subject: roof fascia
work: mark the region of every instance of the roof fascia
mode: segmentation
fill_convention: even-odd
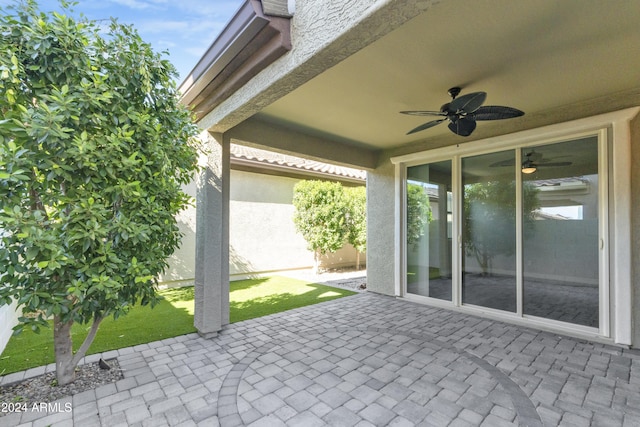
[[[282,55],[291,49],[290,17],[265,15],[260,0],[247,0],[208,49],[194,68],[180,86],[181,101],[193,109],[197,117],[201,118],[232,94],[236,90]]]

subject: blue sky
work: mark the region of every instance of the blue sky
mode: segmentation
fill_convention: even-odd
[[[195,65],[200,57],[226,25],[242,4],[244,0],[80,0],[73,8],[76,13],[82,13],[90,19],[107,19],[114,16],[120,23],[133,24],[145,41],[151,44],[154,50],[158,52],[169,50],[168,58],[174,65],[180,74],[179,82],[183,80]],[[58,0],[39,0],[40,9],[45,11],[59,10]],[[0,7],[14,3],[10,0],[0,0]]]

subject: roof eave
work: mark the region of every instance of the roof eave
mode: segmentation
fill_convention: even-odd
[[[208,49],[180,86],[181,101],[195,112],[198,119],[211,111],[253,77],[291,49],[290,16],[274,16],[263,13],[263,5],[260,0],[247,0]]]

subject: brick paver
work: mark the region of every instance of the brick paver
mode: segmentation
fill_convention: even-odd
[[[355,425],[394,426],[427,425],[473,426],[640,425],[640,352],[538,331],[368,293],[229,325],[216,337],[207,339],[192,334],[107,353],[102,357],[117,357],[126,378],[64,400],[72,402],[72,413],[35,413],[11,414],[0,417],[0,425],[74,425],[189,426],[288,426]],[[0,385],[39,373],[47,367],[1,377]]]

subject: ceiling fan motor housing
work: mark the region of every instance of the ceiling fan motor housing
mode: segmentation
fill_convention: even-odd
[[[468,136],[476,129],[476,120],[498,120],[519,117],[525,113],[512,107],[494,106],[482,106],[486,97],[486,92],[475,92],[456,98],[462,90],[458,87],[452,87],[448,92],[452,99],[452,101],[441,106],[439,112],[431,111],[401,111],[402,114],[416,115],[421,116],[439,116],[440,118],[425,123],[409,131],[406,135],[411,134],[430,128],[446,120],[450,122],[448,127],[454,133],[461,136]]]

